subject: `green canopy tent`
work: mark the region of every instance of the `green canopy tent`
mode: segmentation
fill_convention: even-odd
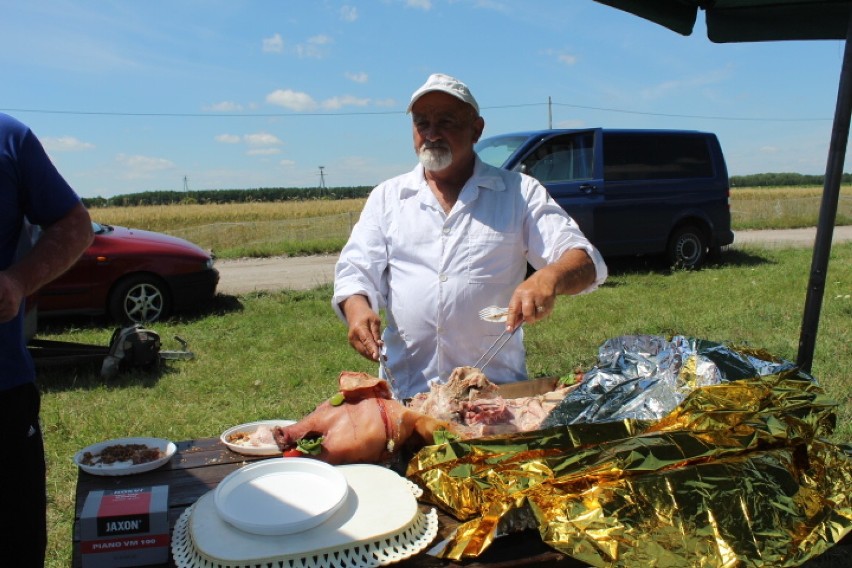
[[[594,0],[601,3],[639,16],[684,35],[692,33],[700,9],[704,11],[708,38],[716,43],[795,40],[846,40],[826,169],[825,178],[800,335],[797,365],[809,373],[812,364],[827,273],[852,112],[852,0]]]

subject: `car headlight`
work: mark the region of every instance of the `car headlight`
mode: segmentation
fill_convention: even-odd
[[[213,268],[214,264],[214,259],[211,257],[205,261],[205,268],[208,269],[208,270]]]

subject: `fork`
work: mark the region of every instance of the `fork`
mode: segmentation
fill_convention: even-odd
[[[390,386],[392,398],[395,400],[400,400],[397,389],[396,380],[386,363],[386,359],[385,348],[383,347],[379,355],[379,359],[378,361],[381,373],[388,382]]]
[[[506,322],[508,311],[508,307],[501,307],[494,305],[481,309],[478,313],[479,318],[483,320],[497,323]]]
[[[473,366],[483,372],[485,368],[490,362],[512,337],[516,331],[522,327],[523,323],[512,330],[504,330]]]

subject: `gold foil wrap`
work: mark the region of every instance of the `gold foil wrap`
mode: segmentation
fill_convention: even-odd
[[[510,531],[519,517],[538,529],[543,541],[555,549],[592,566],[681,567],[797,566],[825,551],[849,532],[852,522],[852,448],[829,443],[820,437],[832,433],[835,406],[811,378],[792,369],[777,374],[694,388],[677,408],[658,421],[628,420],[554,427],[539,431],[457,442],[424,448],[409,462],[407,476],[424,489],[424,498],[463,522],[439,556],[457,560],[479,556],[501,533]],[[690,365],[687,360],[680,372],[689,379]]]

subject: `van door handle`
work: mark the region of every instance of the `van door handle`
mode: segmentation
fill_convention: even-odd
[[[597,188],[594,184],[581,184],[579,187],[580,190],[585,193],[588,194],[595,192]]]

